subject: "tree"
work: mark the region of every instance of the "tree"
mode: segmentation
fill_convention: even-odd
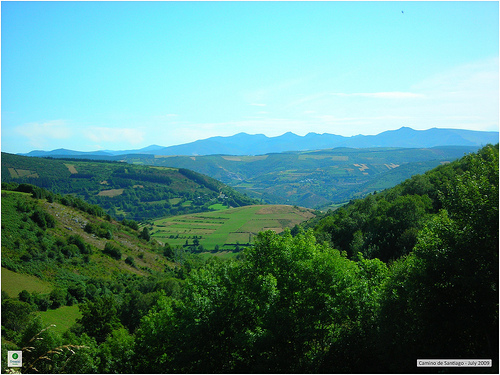
[[[67,291],[59,288],[54,288],[50,293],[49,298],[51,302],[51,306],[49,306],[53,309],[56,309],[66,304]]]
[[[115,329],[119,328],[121,325],[118,318],[117,309],[117,304],[113,295],[109,294],[106,294],[101,297],[97,297],[94,301],[90,301],[84,304],[79,305],[82,317],[76,321],[83,326],[83,331],[90,336],[95,338],[98,344],[104,342],[109,334]]]
[[[120,328],[111,332],[104,343],[99,348],[99,353],[98,355],[100,359],[99,369],[99,373],[134,373],[134,336],[130,335],[125,328]]]
[[[477,155],[465,157],[464,172],[451,177],[444,187],[441,198],[444,209],[430,219],[420,233],[413,254],[395,263],[391,277],[385,286],[380,315],[381,348],[390,358],[385,357],[390,371],[404,372],[414,370],[414,358],[492,358],[498,367],[498,251],[498,150],[488,146]]]
[[[148,241],[150,240],[150,235],[149,231],[147,227],[144,227],[140,234],[140,238],[145,240]]]
[[[293,237],[288,230],[281,237],[270,231],[259,234],[255,246],[244,251],[241,261],[219,261],[213,258],[202,268],[192,270],[187,279],[182,302],[163,296],[143,319],[137,333],[137,352],[149,350],[150,356],[139,359],[139,368],[146,372],[280,372],[349,371],[356,367],[339,360],[341,356],[349,354],[354,360],[358,354],[367,354],[368,334],[363,327],[373,325],[380,287],[387,269],[381,261],[361,259],[357,262],[351,261],[338,251],[317,243],[312,232],[302,232]],[[363,344],[362,349],[353,350],[359,342]]]
[[[33,306],[26,302],[19,301],[15,299],[6,299],[2,301],[1,309],[2,315],[2,334],[11,339],[17,338],[27,327],[32,317],[34,310]]]
[[[169,243],[165,243],[163,251],[163,254],[167,259],[172,260],[174,255],[174,252],[170,244]]]

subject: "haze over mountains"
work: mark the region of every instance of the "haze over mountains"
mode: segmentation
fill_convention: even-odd
[[[397,147],[428,148],[438,146],[482,146],[489,143],[494,144],[499,143],[499,132],[492,132],[452,129],[433,128],[426,130],[415,130],[406,126],[396,130],[386,131],[376,135],[360,135],[349,137],[326,133],[320,134],[311,132],[304,136],[300,136],[290,132],[276,137],[268,137],[262,134],[253,135],[245,133],[241,133],[227,137],[217,136],[189,143],[167,147],[152,145],[142,149],[117,151],[110,150],[90,152],[83,152],[64,149],[59,149],[51,151],[33,151],[23,155],[34,156],[113,156],[129,154],[170,155],[213,155],[217,154],[236,155],[258,155],[291,151],[301,151],[325,149],[340,147],[360,148],[373,147]]]

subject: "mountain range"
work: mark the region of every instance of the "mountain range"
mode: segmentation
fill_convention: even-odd
[[[489,143],[494,144],[499,143],[499,132],[489,131],[477,131],[456,129],[433,128],[426,130],[416,130],[406,127],[395,130],[386,131],[375,135],[359,135],[348,137],[328,133],[320,134],[312,132],[302,136],[289,132],[277,137],[268,137],[262,134],[254,134],[240,133],[227,137],[217,136],[184,144],[166,147],[153,145],[141,149],[117,151],[110,150],[90,152],[83,152],[64,149],[49,151],[36,150],[22,155],[33,156],[70,156],[85,157],[98,156],[102,157],[132,154],[166,155],[184,155],[188,156],[221,154],[226,155],[259,155],[291,151],[303,151],[336,148],[341,147],[360,148],[375,147],[397,147],[428,148],[438,146],[482,146]]]

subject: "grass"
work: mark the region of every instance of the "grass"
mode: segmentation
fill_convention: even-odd
[[[202,246],[210,251],[217,245],[221,248],[234,247],[236,243],[242,244],[253,243],[254,238],[259,232],[269,229],[279,233],[286,227],[290,228],[314,216],[310,210],[285,205],[269,206],[255,205],[204,213],[178,216],[154,221],[152,236],[163,243],[167,242],[172,246],[183,246],[187,240],[190,245],[196,237]]]
[[[61,334],[68,330],[71,326],[75,324],[77,319],[81,318],[82,315],[79,310],[78,305],[74,305],[72,306],[63,306],[57,309],[53,310],[48,310],[40,313],[43,321],[46,325],[55,324],[54,331]]]
[[[13,298],[17,297],[22,290],[26,290],[31,293],[33,292],[44,293],[49,293],[53,288],[52,284],[41,280],[34,276],[23,274],[18,273],[14,272],[2,267],[1,270],[1,290],[5,291],[9,296]]]

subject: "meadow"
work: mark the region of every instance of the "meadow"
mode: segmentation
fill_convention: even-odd
[[[40,293],[49,293],[54,288],[51,284],[42,280],[37,277],[30,275],[14,272],[2,267],[1,270],[1,289],[7,293],[10,297],[16,297],[23,289],[31,293],[35,292]]]
[[[272,230],[278,234],[286,228],[292,228],[296,225],[315,216],[312,210],[286,205],[254,205],[205,213],[185,215],[160,219],[153,222],[153,227],[151,231],[152,237],[163,243],[168,243],[172,246],[178,246],[201,245],[204,250],[213,250],[218,249],[222,251],[236,248],[236,246],[252,244],[256,235],[261,231]]]
[[[43,321],[46,326],[54,325],[56,326],[51,328],[57,333],[61,334],[68,330],[72,326],[76,323],[76,320],[82,317],[82,315],[77,304],[72,306],[63,306],[59,308],[55,309],[51,309],[39,313],[41,316]]]

